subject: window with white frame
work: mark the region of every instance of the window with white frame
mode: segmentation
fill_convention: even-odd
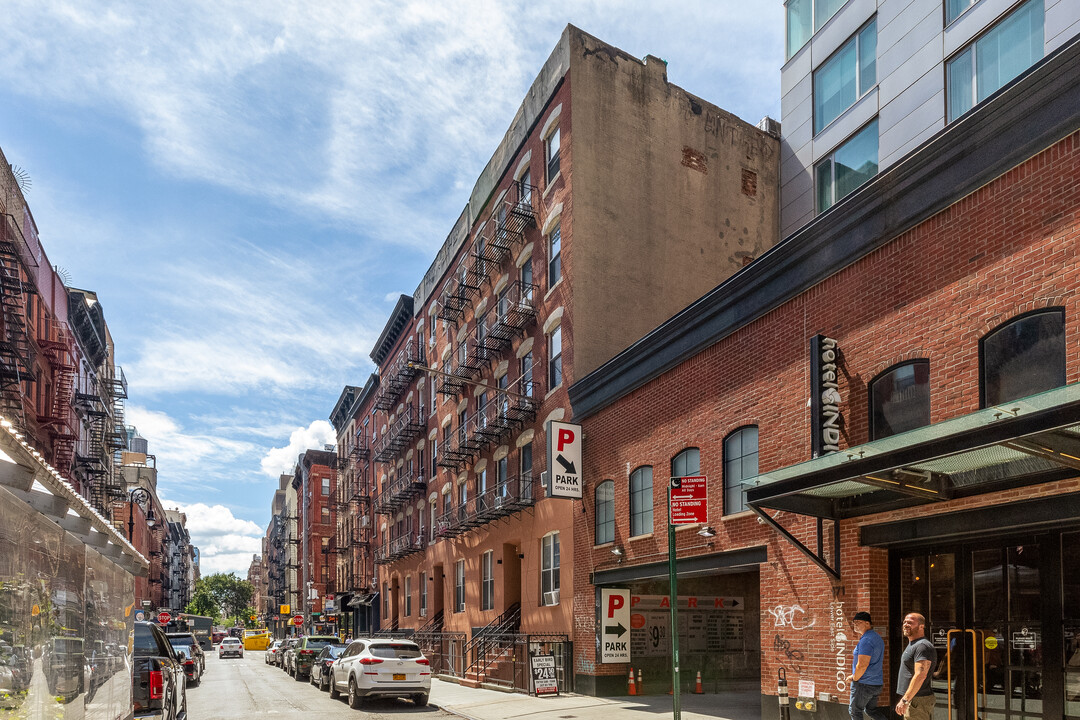
[[[487,508],[489,499],[487,496],[487,467],[477,473],[477,510],[480,511]]]
[[[561,278],[561,221],[554,224],[554,226],[547,236],[548,280],[548,288],[551,288],[559,282]]]
[[[431,461],[430,476],[433,480],[437,475],[438,465],[437,461],[438,453],[438,439],[437,434],[431,441]]]
[[[1044,52],[1044,0],[1028,0],[946,63],[948,121],[952,122],[981,102],[1043,58]]]
[[[557,125],[549,134],[545,140],[545,156],[547,172],[546,179],[549,184],[560,172],[560,154],[561,136],[560,129]]]
[[[522,204],[527,205],[531,205],[531,193],[532,189],[531,180],[531,171],[527,168],[517,180],[518,192],[518,201]]]
[[[430,414],[435,414],[437,410],[437,382],[434,376],[431,379],[431,395]]]
[[[786,58],[790,58],[812,37],[813,33],[820,29],[848,0],[789,0],[786,4],[786,22],[787,28],[786,39]]]
[[[548,386],[549,391],[561,385],[563,376],[562,371],[562,351],[561,324],[552,330],[548,337]]]
[[[465,608],[465,560],[458,560],[455,565],[455,606],[455,612],[464,612]]]
[[[560,563],[559,532],[553,532],[543,537],[541,543],[541,605],[548,606],[559,604],[560,577]]]
[[[615,523],[614,480],[606,480],[597,485],[595,493],[595,544],[599,545],[614,542]]]
[[[724,470],[723,474],[724,502],[723,512],[725,515],[737,513],[746,509],[744,481],[757,476],[758,472],[758,447],[759,439],[757,426],[746,426],[731,433],[724,441]]]
[[[876,85],[876,53],[877,35],[875,18],[857,32],[813,73],[814,117],[814,131],[816,135]]]
[[[404,582],[404,614],[406,617],[410,617],[412,613],[412,598],[411,575],[406,575]]]
[[[520,499],[530,499],[532,490],[532,478],[533,456],[532,446],[531,443],[521,447],[520,452],[520,473],[518,483],[518,490]]]
[[[321,495],[325,497],[330,495],[330,487],[331,481],[329,477],[325,477],[321,479]]]
[[[426,618],[428,606],[427,576],[427,572],[420,572],[419,577],[419,615]]]
[[[481,610],[492,610],[494,607],[494,588],[493,565],[493,551],[490,550],[482,554],[481,561],[481,582],[482,586],[481,599]]]
[[[878,151],[879,147],[878,122],[876,118],[839,146],[834,151],[815,166],[815,179],[818,212],[824,212],[845,196],[875,176],[878,171]]]
[[[521,377],[519,392],[524,395],[532,397],[534,393],[533,382],[533,353],[530,351],[522,356],[520,360],[520,379]]]
[[[496,462],[496,504],[502,503],[507,496],[509,491],[508,486],[508,458],[505,456]]]
[[[530,302],[533,300],[533,275],[532,260],[530,256],[521,266],[520,270],[521,292],[521,299]]]
[[[653,532],[653,468],[649,466],[642,466],[631,473],[629,485],[630,493],[630,536],[635,536],[647,534]]]

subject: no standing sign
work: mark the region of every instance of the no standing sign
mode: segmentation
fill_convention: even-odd
[[[670,482],[669,501],[670,521],[672,525],[707,523],[707,485],[705,476],[689,476],[691,477],[672,478]]]

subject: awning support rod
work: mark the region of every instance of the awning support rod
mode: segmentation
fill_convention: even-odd
[[[766,512],[753,504],[748,504],[751,509],[766,523],[772,527],[804,554],[821,569],[836,580],[840,580],[839,522],[834,519],[834,558],[835,568],[828,563],[820,552],[822,545],[823,526],[819,517],[818,522],[818,539],[819,553],[815,553],[810,549]]]

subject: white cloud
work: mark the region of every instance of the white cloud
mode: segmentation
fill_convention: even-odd
[[[162,505],[168,509],[176,509],[186,514],[186,525],[193,544],[200,549],[200,571],[203,576],[218,572],[235,572],[240,578],[245,579],[253,555],[261,553],[261,541],[265,531],[253,522],[236,518],[230,509],[220,504],[210,505],[203,503],[181,504],[162,499]]]
[[[323,449],[324,445],[332,445],[336,443],[336,434],[331,424],[324,420],[315,420],[306,428],[298,428],[291,433],[288,446],[272,449],[262,458],[261,467],[263,473],[276,479],[282,473],[290,473],[294,470],[299,454],[309,449]]]
[[[219,436],[187,432],[168,414],[132,404],[126,407],[126,423],[136,426],[140,435],[148,440],[149,452],[155,456],[159,467],[168,476],[182,474],[187,470],[214,464],[224,465],[256,450],[256,446],[251,443]]]

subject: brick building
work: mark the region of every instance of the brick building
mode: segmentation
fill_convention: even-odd
[[[332,584],[336,563],[331,547],[336,532],[336,515],[334,504],[337,459],[333,450],[308,450],[299,456],[291,482],[297,497],[298,580],[300,602],[293,612],[302,612],[309,621],[308,632],[328,632],[324,618],[328,589]]]
[[[802,680],[825,717],[847,717],[848,674],[854,638],[848,622],[858,609],[870,612],[887,643],[885,699],[893,699],[903,614],[922,612],[941,661],[933,678],[940,717],[1079,717],[1080,679],[1075,664],[1080,616],[1080,487],[1076,429],[1080,421],[1080,310],[1075,291],[1080,270],[1080,46],[1074,32],[1012,81],[895,161],[720,285],[570,388],[570,400],[585,433],[586,502],[575,504],[575,672],[579,691],[625,695],[628,667],[644,668],[646,692],[667,692],[671,678],[668,614],[656,610],[668,592],[665,512],[670,477],[707,477],[709,522],[677,530],[683,692],[701,670],[706,690],[731,696],[741,687],[760,691],[762,718],[777,715],[777,675],[784,672],[795,696]],[[635,599],[630,663],[603,663],[599,653],[598,600],[602,589],[628,589]]]
[[[470,200],[413,296],[402,296],[371,353],[379,374],[362,389],[347,387],[331,416],[355,478],[348,515],[370,520],[376,570],[368,582],[366,565],[353,567],[348,603],[376,603],[365,617],[378,619],[381,629],[413,633],[435,657],[440,669],[470,682],[527,683],[527,675],[505,662],[543,648],[557,655],[559,677],[572,683],[573,596],[580,580],[574,570],[574,516],[544,492],[545,422],[570,417],[567,388],[692,300],[769,249],[777,235],[777,138],[668,83],[665,63],[652,55],[641,61],[568,25],[470,195]],[[357,537],[355,525],[339,527],[339,542]]]

